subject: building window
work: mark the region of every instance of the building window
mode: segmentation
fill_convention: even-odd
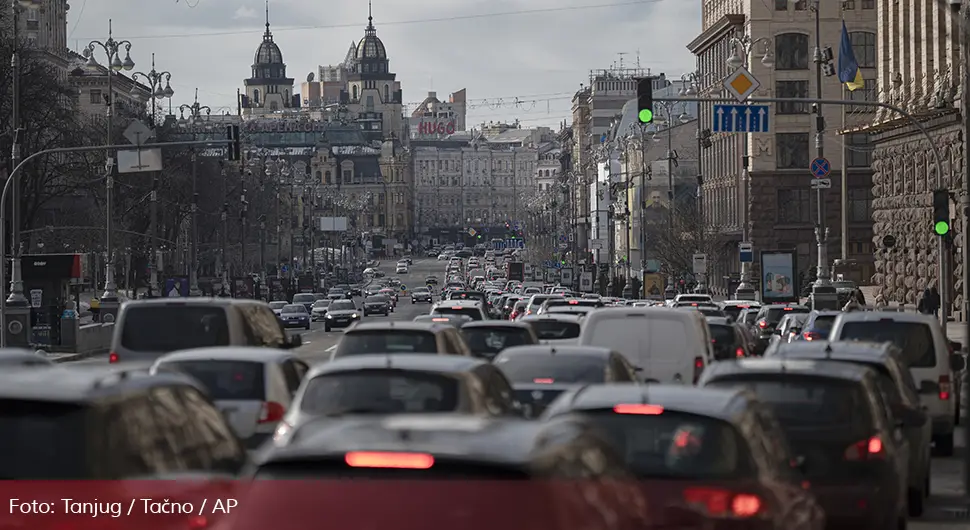
[[[843,3],[843,9],[848,11],[855,10],[855,1],[853,0],[844,0]]]
[[[781,98],[809,98],[809,85],[808,81],[776,81],[776,97]],[[779,102],[776,107],[776,114],[808,114],[808,104],[799,102]]]
[[[863,188],[848,188],[848,198],[849,222],[867,222],[871,221],[873,195],[871,187]]]
[[[369,110],[374,110],[375,105],[374,98],[373,96],[367,96],[366,101],[366,108]]]
[[[809,63],[809,38],[807,35],[798,33],[788,33],[775,36],[775,58],[777,70],[807,70]]]
[[[97,89],[93,89],[89,91],[90,97],[90,104],[104,104],[102,97],[102,91]]]
[[[352,100],[354,100],[354,101],[358,100],[359,95],[358,94],[358,87],[357,85],[353,85],[352,90]]]
[[[790,0],[774,0],[775,6],[775,11],[788,11],[788,7],[790,3]],[[805,0],[799,0],[793,4],[795,4],[795,11],[805,11]]]
[[[385,84],[384,87],[383,101],[386,103],[390,101],[389,94],[389,85]]]
[[[846,143],[846,148],[848,152],[847,167],[852,168],[869,168],[872,164],[872,153],[873,149],[868,134],[862,133],[847,134],[844,140]]]
[[[253,102],[256,106],[260,104],[260,93],[259,89],[254,89],[253,94]]]
[[[809,169],[809,133],[776,133],[776,165],[777,169]]]
[[[851,32],[849,35],[855,57],[860,68],[875,68],[877,64],[876,34],[871,32]]]
[[[326,171],[324,180],[325,184],[330,185],[332,184],[332,178],[331,171]]]
[[[862,0],[862,9],[866,10],[870,10],[875,9],[875,0]]]
[[[855,101],[863,101],[874,102],[878,101],[877,92],[877,79],[865,79],[863,88],[848,92],[849,99]],[[872,106],[855,105],[847,107],[848,112],[855,113],[874,113],[878,107]]]
[[[349,169],[344,169],[342,175],[342,179],[344,184],[350,184],[351,182],[353,172]]]
[[[777,198],[778,224],[806,224],[812,222],[812,209],[811,190],[805,189],[781,189],[777,191]]]

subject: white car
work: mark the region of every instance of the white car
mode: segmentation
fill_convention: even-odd
[[[405,264],[398,264],[396,268],[396,273],[399,274],[407,274],[409,271],[408,266]]]
[[[282,308],[290,303],[286,301],[271,301],[269,303],[270,307],[277,316],[281,315]]]

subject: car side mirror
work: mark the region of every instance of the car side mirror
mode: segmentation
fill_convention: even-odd
[[[950,355],[950,367],[952,371],[956,372],[963,371],[966,367],[966,358],[962,354],[958,353],[954,353]]]
[[[955,341],[949,341],[950,347],[953,352],[958,352],[962,350],[963,346],[961,342]]]

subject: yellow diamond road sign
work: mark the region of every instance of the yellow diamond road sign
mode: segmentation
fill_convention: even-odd
[[[726,90],[732,94],[739,102],[743,102],[755,92],[760,87],[760,83],[746,68],[742,67],[736,70],[726,78],[723,84]]]

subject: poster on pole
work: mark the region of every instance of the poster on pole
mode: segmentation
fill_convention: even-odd
[[[760,282],[762,302],[766,304],[771,303],[781,303],[798,302],[799,298],[795,283],[797,267],[795,251],[787,251],[777,250],[775,251],[762,251],[760,256],[761,272]]]

